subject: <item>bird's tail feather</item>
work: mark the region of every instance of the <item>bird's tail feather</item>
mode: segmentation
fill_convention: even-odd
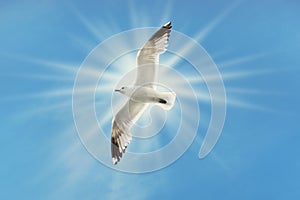
[[[159,100],[157,104],[157,105],[161,106],[163,109],[168,110],[172,109],[172,108],[174,105],[176,98],[176,93],[174,92],[160,92],[159,96]]]

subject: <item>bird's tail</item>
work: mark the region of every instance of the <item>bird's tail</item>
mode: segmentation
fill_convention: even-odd
[[[174,105],[176,98],[176,93],[174,92],[160,92],[160,94],[158,96],[158,100],[157,105],[161,106],[163,109],[168,110],[172,109],[172,108]]]

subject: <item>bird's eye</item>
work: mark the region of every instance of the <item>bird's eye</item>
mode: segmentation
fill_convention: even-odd
[[[124,89],[124,87],[120,88],[123,89]]]

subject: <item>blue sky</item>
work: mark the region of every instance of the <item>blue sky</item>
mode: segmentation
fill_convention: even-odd
[[[300,4],[296,1],[196,1],[138,1],[48,1],[0,2],[0,21],[1,113],[1,134],[0,199],[115,199],[119,198],[138,199],[180,199],[184,198],[219,199],[300,199],[300,174],[299,147],[300,143],[299,130],[299,88]],[[149,27],[157,27],[169,20],[173,22],[173,28],[197,40],[206,50],[215,62],[224,78],[228,101],[226,122],[220,139],[211,153],[205,159],[199,160],[198,154],[201,143],[197,138],[183,156],[171,165],[161,170],[145,174],[127,174],[113,170],[101,164],[89,154],[81,143],[74,125],[72,113],[72,91],[77,69],[92,49],[102,41],[117,33],[134,28]],[[204,106],[202,113],[206,114],[210,111]],[[203,136],[203,132],[199,131],[198,135]]]

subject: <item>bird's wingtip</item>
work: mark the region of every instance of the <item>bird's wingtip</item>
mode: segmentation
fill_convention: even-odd
[[[112,161],[115,166],[118,162],[118,159],[115,157],[114,158],[113,156]]]
[[[166,28],[171,29],[172,28],[171,24],[172,24],[170,20],[169,22],[167,22],[164,26],[163,24],[163,28]]]

